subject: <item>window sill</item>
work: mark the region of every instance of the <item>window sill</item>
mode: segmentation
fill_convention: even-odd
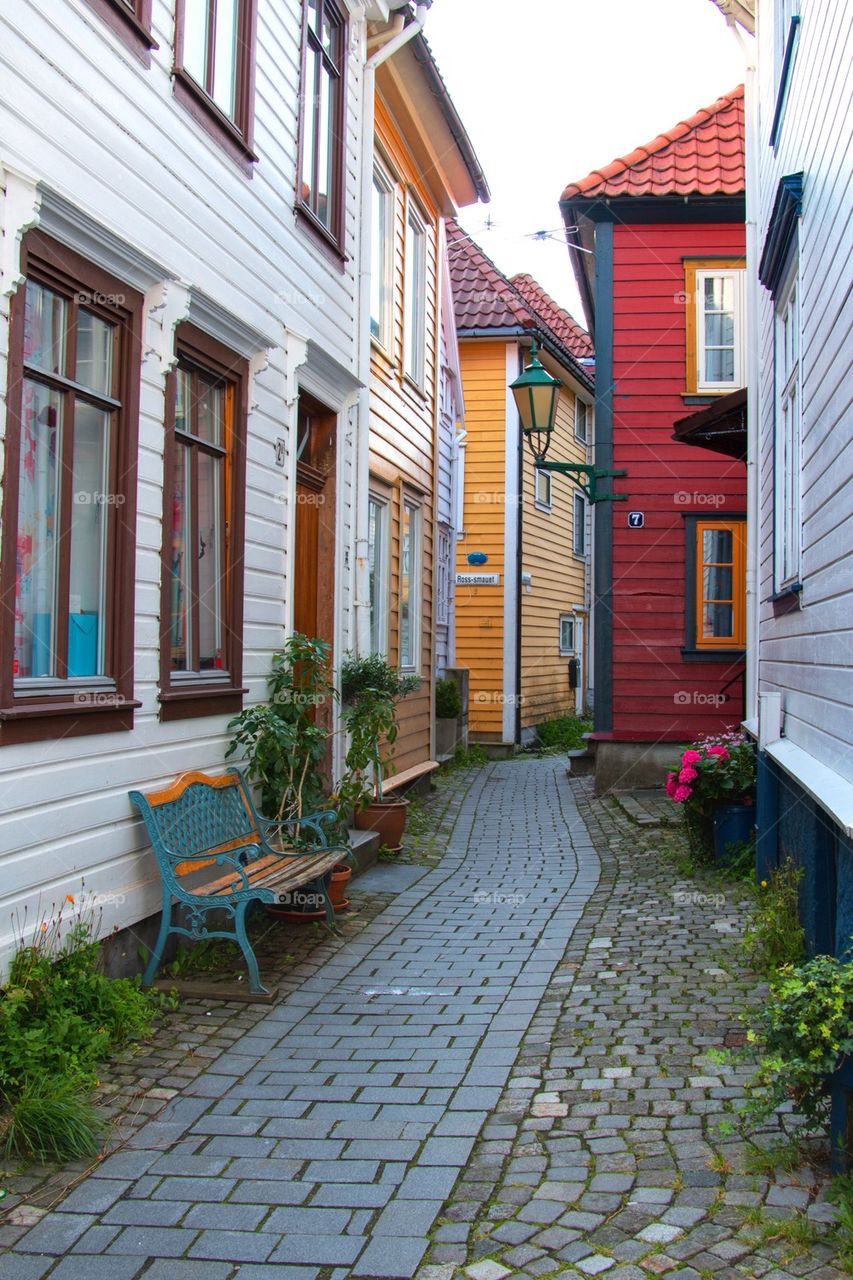
[[[710,405],[713,401],[713,397],[705,393],[699,393],[695,391],[685,391],[681,397],[685,405],[698,407]]]
[[[216,715],[237,714],[242,710],[243,696],[248,692],[247,688],[230,686],[204,687],[201,683],[178,689],[167,689],[160,692],[160,721],[168,721]]]
[[[681,657],[687,662],[721,662],[732,663],[745,661],[746,653],[744,649],[734,648],[730,649],[716,648],[703,649],[694,647],[690,648],[685,647],[681,649]]]
[[[73,700],[32,700],[27,704],[21,702],[0,709],[0,745],[13,744],[67,737],[129,730],[133,728],[134,710],[142,705],[139,701],[99,695],[91,701],[81,701],[79,695]]]
[[[309,209],[301,204],[297,204],[295,211],[297,225],[301,227],[329,261],[340,271],[344,271],[347,259],[341,244],[329,230],[323,226]]]
[[[801,582],[796,582],[775,592],[768,598],[773,608],[774,617],[780,617],[792,612],[800,611],[803,606],[802,595],[803,587]]]
[[[114,0],[85,0],[89,6],[112,32],[133,52],[146,67],[150,66],[150,52],[160,48],[148,27],[136,19],[123,4]]]
[[[428,403],[429,396],[427,391],[423,384],[419,383],[410,373],[403,372],[402,380],[405,387],[411,392],[424,404]]]
[[[185,71],[176,67],[173,71],[173,90],[175,98],[189,113],[211,138],[215,140],[231,158],[235,160],[246,175],[251,176],[258,157],[240,131],[219,109],[208,96]]]
[[[534,499],[534,506],[536,510],[544,514],[552,515],[553,506]]]

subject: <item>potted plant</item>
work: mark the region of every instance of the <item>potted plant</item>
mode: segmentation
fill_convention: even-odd
[[[358,828],[377,831],[384,845],[391,849],[399,849],[405,824],[408,800],[383,800],[382,787],[386,764],[393,756],[393,745],[397,736],[396,703],[421,685],[418,676],[404,675],[390,665],[382,655],[374,653],[364,657],[346,656],[341,668],[341,696],[344,724],[351,738],[346,757],[347,773],[338,788],[339,798],[345,806],[352,809],[354,823]]]
[[[450,757],[455,749],[459,735],[458,728],[458,721],[462,711],[462,700],[458,684],[453,679],[437,679],[435,686],[436,745],[436,754],[439,758]]]
[[[674,802],[684,805],[688,833],[695,851],[724,860],[733,847],[747,843],[754,827],[755,813],[754,797],[756,778],[756,759],[753,744],[742,733],[729,733],[715,737],[701,738],[682,754],[678,772],[669,772],[666,782],[666,792]]]
[[[291,819],[329,808],[325,769],[330,729],[321,722],[317,709],[337,696],[331,676],[331,649],[326,642],[295,633],[287,641],[282,651],[274,654],[268,682],[269,702],[251,706],[230,721],[228,727],[232,734],[226,758],[238,752],[246,759],[248,781],[260,788],[260,810],[269,819]]]

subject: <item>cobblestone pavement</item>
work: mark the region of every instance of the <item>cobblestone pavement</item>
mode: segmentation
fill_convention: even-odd
[[[243,1017],[229,1048],[211,1046],[211,1063],[74,1187],[61,1203],[26,1230],[26,1211],[4,1232],[21,1233],[0,1261],[1,1280],[232,1280],[339,1280],[346,1276],[412,1277],[428,1247],[430,1232],[514,1068],[522,1037],[532,1024],[550,978],[598,880],[598,862],[560,762],[546,760],[488,766],[452,790],[448,813],[452,828],[441,863],[422,872],[401,866],[394,873],[414,881],[345,945],[324,947],[290,972],[291,986],[281,1003]]]
[[[559,1274],[641,1280],[669,1274],[692,1279],[836,1280],[842,1274],[826,1224],[831,1216],[820,1164],[781,1172],[763,1152],[780,1134],[768,1129],[750,1147],[719,1129],[743,1098],[744,1073],[715,1064],[708,1052],[743,1035],[738,1013],[757,991],[738,950],[744,915],[737,891],[683,878],[660,846],[678,846],[671,805],[648,791],[594,801],[589,779],[567,781],[561,761],[518,760],[448,777],[413,822],[414,846],[396,865],[380,865],[356,882],[341,938],[311,928],[285,934],[288,956],[274,956],[281,934],[268,935],[262,968],[286,993],[277,1007],[192,1001],[166,1016],[153,1044],[127,1053],[103,1078],[116,1123],[113,1153],[91,1172],[79,1166],[0,1179],[10,1190],[0,1224],[0,1280],[341,1280],[348,1276],[502,1280]]]
[[[799,1276],[833,1280],[843,1274],[831,1232],[832,1208],[826,1201],[826,1164],[802,1164],[775,1125],[744,1141],[730,1134],[731,1113],[742,1104],[748,1068],[721,1068],[708,1051],[743,1042],[742,1008],[761,993],[742,965],[743,890],[680,877],[672,861],[660,857],[660,844],[681,837],[660,830],[674,810],[648,792],[593,800],[589,778],[570,784],[601,861],[601,878],[522,1042],[512,1076],[445,1209],[419,1280],[501,1280],[557,1274],[635,1280],[670,1274],[686,1280],[784,1280]],[[793,1152],[791,1172],[773,1166]]]

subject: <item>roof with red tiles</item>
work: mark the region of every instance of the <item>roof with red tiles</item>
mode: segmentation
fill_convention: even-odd
[[[544,345],[551,347],[552,353],[581,375],[585,381],[592,382],[593,370],[589,365],[579,366],[577,362],[595,357],[590,335],[528,275],[518,275],[509,280],[483,251],[452,218],[447,223],[447,243],[457,329],[461,335],[474,330],[526,330],[538,336]]]
[[[563,202],[580,197],[648,197],[702,195],[741,195],[745,189],[744,90],[742,85],[649,142],[578,181],[567,186],[562,195]]]

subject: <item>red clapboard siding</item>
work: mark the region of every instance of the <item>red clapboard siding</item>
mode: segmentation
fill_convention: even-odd
[[[614,465],[630,471],[615,487],[629,499],[613,507],[613,622],[614,739],[684,741],[739,722],[742,693],[743,663],[686,661],[681,653],[685,635],[685,515],[708,517],[746,511],[745,465],[720,455],[673,441],[673,423],[692,411],[686,402],[686,314],[683,259],[693,257],[738,257],[745,253],[744,227],[737,224],[699,224],[631,227],[617,224],[614,229]],[[642,509],[646,520],[643,529],[629,529],[627,512]],[[716,705],[726,685],[726,702]]]

